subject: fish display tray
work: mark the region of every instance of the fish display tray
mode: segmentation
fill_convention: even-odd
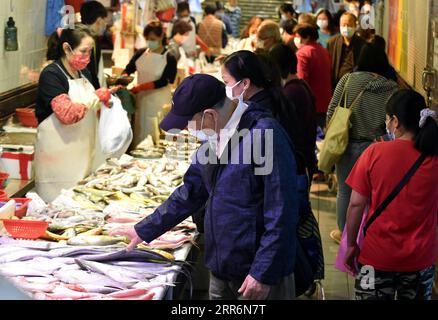
[[[45,221],[20,220],[8,219],[2,219],[2,221],[6,230],[13,238],[26,239],[36,239],[44,235],[48,227],[49,223]]]

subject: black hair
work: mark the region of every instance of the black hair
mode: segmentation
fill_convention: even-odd
[[[96,22],[97,18],[106,18],[108,13],[105,7],[98,1],[90,1],[83,3],[80,10],[81,17],[81,21],[82,23],[87,25],[91,25]]]
[[[216,9],[216,11],[220,11],[225,9],[225,8],[222,2],[220,1],[215,1]]]
[[[189,3],[184,1],[185,2],[179,2],[177,5],[177,13],[181,13],[185,11],[186,11],[190,12],[190,8]]]
[[[374,44],[378,46],[384,51],[386,50],[386,41],[383,37],[374,34],[369,41],[369,42]]]
[[[401,89],[392,95],[386,105],[386,113],[390,116],[396,116],[399,122],[404,129],[414,134],[415,135],[414,144],[416,149],[427,156],[434,156],[438,155],[438,126],[436,120],[430,117],[427,118],[423,127],[419,128],[420,115],[421,111],[426,108],[425,98],[416,91],[408,89]]]
[[[162,44],[164,47],[167,43],[167,38],[165,33],[163,27],[162,23],[158,20],[153,20],[148,23],[144,29],[144,30],[143,34],[145,38],[149,35],[148,34],[152,33],[158,37],[159,37],[163,36],[162,43]]]
[[[277,119],[289,136],[294,144],[297,140],[297,134],[298,122],[295,105],[285,97],[282,90],[281,83],[281,78],[277,67],[273,65],[268,56],[262,55],[257,55],[250,51],[242,50],[233,53],[224,60],[223,64],[233,78],[237,81],[248,78],[254,86],[261,88],[269,92],[271,99],[271,111],[275,119]]]
[[[297,21],[294,19],[290,19],[292,20],[283,20],[280,22],[280,26],[287,34],[292,35],[294,34],[293,31],[296,25],[297,25]]]
[[[293,7],[293,4],[289,2],[284,2],[286,3],[281,4],[279,8],[279,10],[280,12],[289,13],[292,15],[296,14],[295,13],[295,11]]]
[[[300,37],[304,39],[311,39],[309,40],[314,41],[318,40],[319,36],[318,30],[317,26],[307,23],[301,23],[303,24],[298,24],[294,29],[293,33],[295,34],[295,33],[299,34]]]
[[[283,44],[276,44],[269,50],[268,55],[271,60],[276,62],[278,66],[281,77],[284,79],[290,74],[297,74],[297,64],[298,64],[296,55],[294,51],[290,46]]]
[[[331,34],[335,33],[334,32],[334,19],[330,11],[326,9],[322,9],[317,13],[316,18],[317,20],[318,18],[318,16],[322,14],[325,14],[328,20],[328,29]]]
[[[390,67],[388,59],[384,49],[382,48],[380,44],[374,43],[365,43],[362,48],[358,59],[357,66],[357,71],[373,72],[378,74],[384,76],[386,75]]]
[[[212,15],[212,14],[214,15],[216,11],[216,6],[215,6],[208,4],[207,6],[206,4],[204,11],[206,16],[207,15]]]
[[[345,9],[340,9],[334,14],[333,19],[333,24],[334,28],[338,28],[340,24],[340,19],[343,14],[347,12]]]
[[[65,52],[62,46],[65,42],[69,44],[72,49],[73,50],[79,46],[83,38],[88,37],[92,37],[90,30],[84,25],[80,24],[76,24],[74,28],[62,29],[61,36],[59,36],[56,30],[49,38],[47,43],[48,49],[46,55],[47,60],[57,60],[65,56]]]
[[[181,20],[178,20],[174,23],[171,35],[172,39],[176,34],[180,34],[183,35],[187,33],[188,32],[192,31],[192,29],[193,29],[191,24],[185,21]]]

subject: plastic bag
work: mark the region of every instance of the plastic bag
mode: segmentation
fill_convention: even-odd
[[[101,110],[101,114],[99,122],[99,139],[102,152],[109,157],[117,157],[125,153],[133,139],[133,134],[130,122],[128,118],[127,113],[122,106],[121,100],[117,97],[113,95],[111,98],[112,107],[110,108],[103,107]]]
[[[347,248],[347,226],[345,226],[343,232],[341,240],[336,258],[335,264],[335,268],[342,272],[345,272],[354,277],[357,275],[355,274],[345,266],[345,256]],[[367,210],[366,210],[363,215],[357,238],[357,244],[360,249],[362,249],[362,248],[364,237],[363,229],[367,220],[366,218],[367,216]]]

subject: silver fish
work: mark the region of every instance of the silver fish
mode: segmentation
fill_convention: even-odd
[[[101,274],[97,273],[93,273],[81,270],[71,270],[63,271],[61,270],[54,273],[53,275],[63,282],[70,284],[80,284],[78,285],[87,284],[98,285],[108,287],[112,287],[120,289],[126,289],[127,287],[125,284],[117,282],[110,278]]]
[[[118,282],[124,283],[128,286],[134,285],[137,282],[146,279],[146,272],[140,272],[131,270],[121,267],[114,266],[108,265],[101,263],[77,259],[76,263],[86,270],[104,275]]]

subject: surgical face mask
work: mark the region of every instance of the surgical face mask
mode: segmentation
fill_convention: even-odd
[[[303,46],[302,43],[302,41],[300,37],[295,36],[294,41],[295,46],[299,49]]]
[[[226,96],[231,100],[239,100],[239,102],[243,102],[243,95],[246,90],[243,90],[242,93],[238,96],[233,96],[233,89],[242,82],[242,80],[238,82],[233,86],[231,87],[227,86],[225,87],[226,91]]]
[[[188,23],[191,21],[190,17],[188,16],[189,17],[184,17],[180,18],[180,20]]]
[[[222,12],[218,12],[215,14],[218,19],[222,20],[224,15],[224,13]]]
[[[147,41],[148,47],[151,50],[155,50],[159,48],[160,46],[159,42],[155,40],[149,40],[151,41]]]
[[[287,21],[288,19],[288,18],[286,14],[282,14],[281,16],[281,20]]]
[[[328,20],[318,19],[317,22],[317,24],[320,29],[324,29],[328,27]]]
[[[67,58],[67,60],[72,69],[79,71],[84,70],[90,62],[90,55],[87,54],[85,55],[81,53],[74,53],[72,49],[70,47],[69,49],[71,53],[70,57]]]
[[[203,135],[206,139],[202,141],[208,141],[209,144],[211,149],[215,151],[216,155],[217,153],[218,142],[217,127],[217,122],[215,119],[215,129],[213,134],[209,135],[206,134],[202,131],[204,123],[205,115],[210,112],[204,112],[201,121],[201,131]]]
[[[356,29],[352,27],[342,26],[344,27],[340,27],[340,31],[341,35],[348,38],[352,38],[354,36]]]

